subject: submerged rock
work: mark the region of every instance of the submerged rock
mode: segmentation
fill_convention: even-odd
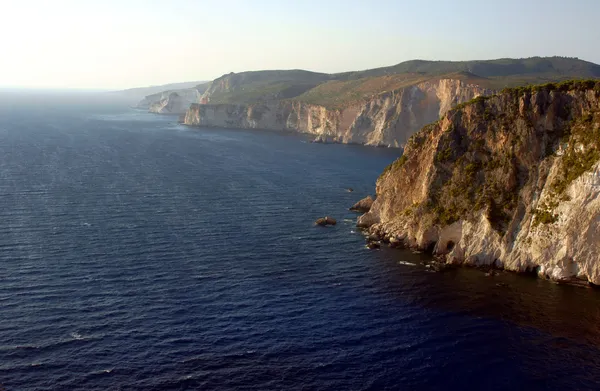
[[[373,232],[366,236],[366,246],[370,249],[376,249],[380,248],[383,240],[382,236],[378,233],[377,232]]]
[[[329,144],[334,144],[339,143],[339,141],[336,137],[332,137],[327,135],[320,135],[310,142],[314,143]]]
[[[368,242],[366,245],[367,248],[372,249],[378,249],[380,248],[380,244],[377,242]]]
[[[318,225],[322,226],[331,225],[336,225],[337,223],[337,221],[335,219],[328,216],[323,217],[325,218],[320,218],[315,221],[315,224]]]
[[[453,266],[446,263],[436,261],[431,263],[430,264],[431,269],[437,272],[442,272],[447,270],[451,268]]]
[[[391,236],[389,239],[389,247],[392,248],[399,248],[404,247],[403,244],[404,243],[395,236]]]

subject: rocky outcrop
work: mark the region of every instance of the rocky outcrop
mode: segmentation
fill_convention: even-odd
[[[367,248],[372,249],[379,249],[381,246],[382,245],[378,242],[372,241],[368,241],[366,245]]]
[[[377,181],[377,198],[369,212],[359,218],[358,224],[380,235],[423,250],[430,249],[449,263],[493,266],[515,271],[535,271],[541,276],[560,281],[578,278],[600,285],[600,120],[600,81],[582,81],[507,90],[490,98],[481,98],[450,111],[437,122],[427,126],[413,136],[407,144],[403,156],[388,167]]]
[[[371,208],[374,201],[374,200],[370,195],[362,199],[353,205],[349,210],[352,211],[363,213],[369,212]]]
[[[409,137],[425,124],[434,121],[452,107],[478,96],[491,94],[492,91],[460,80],[450,79],[428,81],[412,86],[379,94],[369,99],[351,104],[344,108],[333,108],[291,100],[282,100],[252,104],[192,104],[185,117],[184,124],[196,126],[236,128],[250,128],[295,131],[314,135],[316,140],[326,142],[353,143],[377,146],[400,147],[404,145]]]
[[[148,110],[150,112],[160,114],[182,114],[186,113],[192,103],[200,102],[199,101],[202,94],[207,85],[200,85],[192,88],[164,91],[156,94],[148,95],[137,104],[136,108]]]
[[[315,225],[325,226],[328,225],[336,225],[337,223],[337,221],[333,218],[326,216],[327,217],[317,219],[315,222]]]
[[[181,114],[186,112],[189,107],[191,103],[189,99],[176,92],[172,92],[162,99],[158,101],[151,104],[149,108],[149,112],[160,114]]]

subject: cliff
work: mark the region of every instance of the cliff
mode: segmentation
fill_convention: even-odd
[[[376,189],[377,197],[370,211],[359,218],[358,224],[374,233],[419,249],[430,249],[448,263],[495,266],[515,271],[534,271],[540,275],[558,281],[578,278],[600,285],[600,87],[600,82],[594,80],[510,89],[491,97],[482,97],[449,111],[437,122],[427,126],[409,139],[402,157],[390,165],[378,179]]]
[[[195,126],[243,128],[296,131],[315,135],[315,141],[363,144],[377,146],[402,147],[410,136],[424,125],[437,119],[452,107],[481,95],[488,95],[504,87],[544,81],[559,81],[567,78],[600,77],[600,66],[574,58],[556,57],[533,57],[524,59],[505,59],[463,62],[414,60],[387,67],[354,72],[328,74],[297,70],[276,70],[233,73],[226,74],[212,81],[198,102],[201,105],[192,105],[184,118],[184,124]]]
[[[199,94],[193,92],[189,94],[185,95],[180,92],[170,92],[172,93],[165,94],[158,100],[149,104],[149,112],[161,114],[182,114],[186,112],[192,102],[196,102],[199,97]]]
[[[273,100],[252,104],[193,104],[185,115],[184,123],[188,125],[236,128],[251,128],[296,131],[315,135],[317,141],[364,144],[368,145],[398,147],[402,146],[410,136],[426,123],[434,121],[452,107],[478,96],[492,93],[492,90],[462,80],[450,79],[434,79],[399,89],[375,95],[369,98],[350,103],[341,108],[305,102],[297,99],[281,100]],[[214,92],[209,88],[203,98],[210,102]]]
[[[148,109],[148,103],[144,103],[145,99],[153,95],[159,95],[166,91],[175,91],[189,89],[208,84],[208,81],[193,81],[191,82],[173,83],[169,84],[132,88],[124,90],[107,92],[112,96],[116,98],[125,100],[130,105],[136,107],[141,104],[146,106],[141,108]],[[201,94],[204,90],[202,88]]]
[[[199,102],[202,95],[208,87],[210,83],[205,83],[189,88],[161,91],[161,92],[149,95],[137,103],[136,108],[148,110],[149,112],[161,114],[184,114],[192,103]]]

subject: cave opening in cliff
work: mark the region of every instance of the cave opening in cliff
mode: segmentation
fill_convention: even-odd
[[[425,250],[426,253],[431,255],[432,254],[434,253],[437,242],[430,242],[427,246]]]

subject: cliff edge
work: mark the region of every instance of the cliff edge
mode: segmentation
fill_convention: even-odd
[[[600,118],[600,81],[590,80],[508,89],[497,95],[479,98],[450,110],[438,121],[425,127],[409,139],[402,157],[392,163],[381,175],[376,184],[377,197],[370,211],[359,218],[358,225],[369,228],[371,232],[420,249],[429,249],[449,263],[493,266],[515,271],[534,271],[541,276],[560,281],[578,278],[600,285]]]
[[[365,144],[374,146],[403,147],[409,137],[426,124],[436,120],[451,108],[478,96],[492,94],[503,88],[529,83],[552,82],[578,78],[600,78],[600,66],[576,58],[556,57],[533,57],[524,59],[506,59],[475,61],[408,61],[393,66],[346,73],[328,74],[297,70],[268,70],[225,74],[211,82],[196,104],[192,105],[185,115],[184,124],[195,126],[296,131],[313,135],[316,141],[325,142]]]
[[[342,107],[332,107],[321,104],[308,103],[299,99],[267,101],[253,104],[193,104],[187,112],[184,121],[185,125],[236,128],[250,128],[301,132],[314,135],[316,141],[361,144],[376,146],[401,147],[410,136],[425,124],[436,120],[453,106],[467,101],[477,96],[491,94],[492,90],[460,80],[452,79],[434,79],[376,95],[366,99],[349,103]],[[203,98],[210,102],[209,89]]]
[[[208,87],[210,83],[203,83],[190,88],[172,90],[168,90],[146,96],[136,104],[135,108],[147,110],[152,113],[163,114],[184,114],[188,109],[192,103],[199,102],[202,95]]]

